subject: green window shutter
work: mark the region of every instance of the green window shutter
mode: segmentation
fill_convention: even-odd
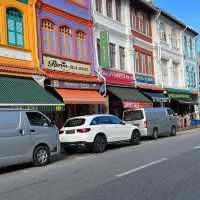
[[[8,43],[10,45],[20,47],[24,47],[24,32],[23,21],[23,17],[22,12],[15,8],[7,8],[7,25]]]

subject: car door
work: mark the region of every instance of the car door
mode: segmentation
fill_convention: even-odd
[[[110,119],[112,123],[113,134],[115,139],[115,141],[120,141],[129,140],[131,138],[130,129],[128,125],[121,121],[118,117],[114,116],[110,116]]]
[[[44,142],[49,145],[54,145],[54,147],[57,143],[57,128],[54,126],[53,125],[49,119],[41,113],[40,112],[28,111],[26,114],[29,124],[27,131],[30,136],[31,145],[33,145],[37,143],[38,142]]]
[[[100,116],[96,117],[93,121],[94,121],[96,125],[93,123],[93,127],[94,125],[96,130],[96,133],[103,133],[105,134],[107,138],[107,142],[111,142],[114,141],[113,132],[112,124],[110,119],[108,115],[107,117],[106,115],[104,116]]]
[[[1,112],[0,117],[0,166],[18,163],[22,162],[26,159],[25,154],[27,153],[28,149],[28,136],[24,128],[23,113],[18,111],[0,111]]]

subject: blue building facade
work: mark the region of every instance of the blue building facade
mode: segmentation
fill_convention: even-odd
[[[197,56],[198,58],[197,49],[197,39],[198,33],[193,30],[189,29],[191,28],[186,28],[186,29],[183,35],[183,48],[184,56],[185,74],[185,78],[187,89],[188,89],[193,92],[198,92],[198,71]]]

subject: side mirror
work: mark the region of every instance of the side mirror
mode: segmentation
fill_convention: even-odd
[[[123,121],[122,120],[120,124],[125,125],[127,124]]]

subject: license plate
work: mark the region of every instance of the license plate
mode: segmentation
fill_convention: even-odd
[[[75,130],[68,130],[64,132],[66,133],[64,134],[75,134]]]

